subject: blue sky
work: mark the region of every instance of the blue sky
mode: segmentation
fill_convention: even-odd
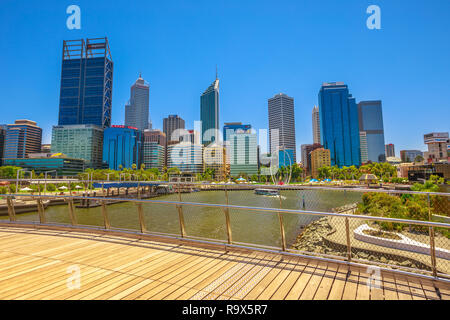
[[[129,89],[140,73],[150,84],[150,113],[154,128],[162,128],[162,118],[170,114],[178,114],[185,119],[187,128],[193,128],[195,120],[199,120],[200,95],[214,79],[216,63],[221,83],[220,122],[242,121],[256,128],[268,128],[267,99],[280,91],[295,98],[296,134],[298,146],[312,141],[311,109],[317,102],[317,95],[323,81],[344,81],[357,101],[382,99],[386,143],[395,143],[397,155],[400,149],[424,149],[423,134],[434,131],[449,131],[450,107],[450,1],[356,0],[237,1],[233,0],[219,1],[36,1],[2,0],[0,15],[0,123],[11,123],[18,118],[34,119],[44,130],[43,142],[51,141],[51,126],[57,124],[61,65],[62,40],[108,36],[115,65],[113,91],[113,124],[123,124],[124,105],[129,98]],[[66,9],[71,3],[81,7],[81,30],[68,30],[66,26]],[[369,30],[366,26],[366,8],[373,3],[381,8],[381,30]]]

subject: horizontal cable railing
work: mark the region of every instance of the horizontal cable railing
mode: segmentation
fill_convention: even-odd
[[[450,194],[441,192],[417,192],[406,190],[383,190],[368,188],[343,188],[316,186],[292,186],[179,183],[149,183],[134,181],[135,187],[119,188],[103,188],[112,181],[89,181],[85,183],[99,183],[96,189],[77,191],[67,190],[59,192],[64,194],[30,194],[12,193],[0,195],[0,206],[7,214],[0,222],[8,225],[21,224],[81,227],[87,229],[121,231],[134,233],[166,236],[207,243],[217,243],[229,246],[260,249],[347,263],[371,265],[444,279],[450,279],[450,224],[448,220]],[[393,198],[379,200],[385,205],[383,201],[398,202],[396,209],[390,211],[364,205],[371,200],[366,195],[383,193]],[[406,213],[410,218],[396,217],[394,210]],[[264,189],[276,190],[278,194],[264,194]],[[263,195],[255,194],[253,189],[260,189]],[[83,184],[79,179],[70,182]]]

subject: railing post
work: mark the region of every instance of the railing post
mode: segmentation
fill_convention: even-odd
[[[42,201],[41,199],[37,199],[37,207],[39,216],[39,220],[41,224],[45,224],[46,222],[45,215],[45,211],[43,206]]]
[[[429,227],[430,245],[430,255],[431,259],[432,271],[434,277],[437,277],[436,259],[435,248],[435,244],[434,227]],[[428,193],[427,197],[429,216],[429,220],[431,223],[432,219],[431,210],[431,205],[430,196]]]
[[[147,231],[145,224],[144,216],[143,211],[142,203],[138,203],[140,202],[136,203],[137,208],[139,216],[139,220],[140,224],[141,233],[146,233]]]
[[[283,218],[281,212],[278,212],[278,216],[280,225],[280,231],[281,237],[282,251],[286,251],[286,246],[285,231],[284,227]],[[279,195],[280,209],[282,209],[282,205],[281,190],[279,190]]]
[[[8,196],[7,198],[8,214],[11,222],[12,222],[16,221],[16,217],[15,213],[14,204],[12,198],[13,197]]]
[[[185,230],[185,226],[183,212],[182,207],[181,205],[177,205],[178,212],[179,216],[180,229],[181,237],[185,237],[186,233]],[[181,202],[181,192],[180,183],[178,183],[178,194],[179,202]]]
[[[347,216],[345,219],[346,234],[347,248],[347,257],[348,261],[351,261],[351,248],[350,233],[349,220]]]
[[[223,209],[224,211],[226,223],[227,232],[228,244],[232,244],[232,235],[230,219],[229,212],[229,207],[228,209],[229,201],[227,187],[225,184],[225,189],[226,203],[227,207]]]
[[[105,201],[101,201],[102,210],[102,214],[104,219],[104,223],[105,229],[109,229],[111,228],[107,210],[106,203]]]
[[[73,199],[69,199],[68,203],[69,213],[70,220],[72,225],[77,225],[77,221],[76,216],[74,210],[74,203]]]

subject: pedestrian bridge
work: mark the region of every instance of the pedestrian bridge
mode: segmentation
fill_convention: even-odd
[[[381,270],[377,281],[370,282],[371,273],[367,266],[350,265],[344,261],[328,261],[285,254],[187,241],[180,239],[165,239],[152,236],[135,235],[103,230],[96,231],[73,228],[29,226],[17,224],[13,226],[2,224],[0,228],[0,300],[19,299],[191,299],[195,300],[226,299],[236,300],[245,299],[309,299],[349,300],[362,299],[380,300],[417,299],[450,299],[450,284],[444,281],[391,271]]]

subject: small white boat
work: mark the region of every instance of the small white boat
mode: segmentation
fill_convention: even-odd
[[[279,194],[279,190],[273,189],[255,189],[255,194],[261,195],[278,196]]]

